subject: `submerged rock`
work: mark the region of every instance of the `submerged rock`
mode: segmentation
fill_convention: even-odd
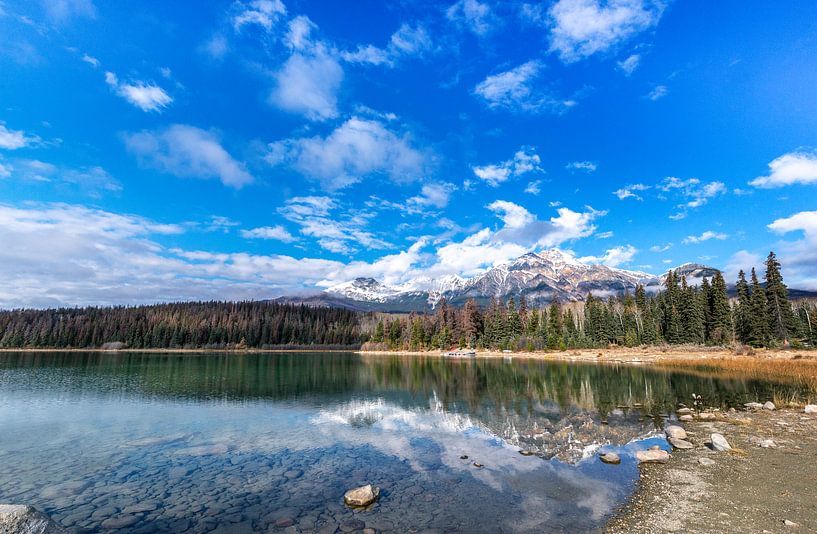
[[[680,439],[683,440],[687,438],[687,434],[684,428],[680,426],[676,425],[669,425],[665,430],[666,434],[668,438]]]
[[[31,506],[25,505],[20,505],[0,504],[0,532],[14,534],[67,534],[68,531],[64,529],[46,515]]]
[[[615,453],[611,452],[606,452],[599,455],[600,459],[603,463],[612,464],[621,464],[621,459],[619,455]]]
[[[665,463],[669,461],[670,455],[666,451],[662,450],[655,450],[652,449],[644,451],[636,451],[636,458],[639,463]]]
[[[379,488],[370,484],[347,491],[344,496],[344,501],[346,505],[357,507],[364,507],[370,505],[378,499],[380,492]]]
[[[718,433],[712,433],[710,437],[712,448],[717,451],[722,452],[731,450],[733,448],[731,446],[724,436]]]

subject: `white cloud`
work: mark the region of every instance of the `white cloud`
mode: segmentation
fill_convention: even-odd
[[[657,0],[559,0],[548,11],[551,29],[550,38],[550,50],[557,53],[564,62],[571,63],[609,49],[637,34],[658,24],[664,9],[664,2]]]
[[[1,120],[0,122],[0,149],[15,150],[34,144],[39,143],[40,139],[36,136],[27,136],[23,130],[9,130]]]
[[[533,222],[535,218],[532,214],[523,207],[508,201],[497,200],[487,206],[490,210],[497,214],[503,222],[507,228],[522,228]]]
[[[283,217],[299,226],[301,235],[315,238],[321,247],[332,252],[344,254],[350,254],[356,251],[353,245],[360,245],[369,249],[384,249],[393,246],[366,229],[370,215],[366,213],[358,211],[351,214],[343,214],[331,213],[338,208],[338,204],[328,197],[322,196],[307,196],[290,198],[278,211]]]
[[[702,184],[700,180],[696,178],[691,178],[684,180],[674,177],[667,177],[656,187],[661,191],[668,193],[672,193],[683,197],[686,201],[676,206],[682,210],[675,214],[669,217],[673,220],[681,220],[687,216],[686,209],[694,209],[702,206],[708,203],[712,199],[726,193],[727,189],[723,182],[715,181]]]
[[[423,207],[430,207],[443,208],[448,205],[452,192],[456,190],[456,185],[449,183],[430,183],[422,185],[421,194],[407,199],[407,205],[421,208]]]
[[[292,19],[288,25],[288,31],[284,39],[286,44],[292,49],[301,50],[308,48],[313,44],[310,38],[311,32],[318,27],[306,16],[301,15]]]
[[[638,251],[633,245],[625,245],[608,249],[603,256],[590,256],[579,258],[579,261],[586,263],[600,264],[612,267],[616,267],[630,263]]]
[[[593,162],[589,161],[574,161],[566,165],[567,170],[579,171],[583,171],[591,173],[597,170],[597,164]]]
[[[257,25],[269,32],[277,20],[286,14],[286,6],[279,0],[255,0],[248,3],[240,2],[236,2],[233,8],[235,12],[232,18],[233,29],[238,32],[245,26],[250,26]]]
[[[241,236],[248,239],[267,239],[276,240],[288,243],[296,241],[296,238],[289,233],[282,225],[271,226],[253,228],[248,230],[241,230]]]
[[[104,169],[98,166],[73,168],[56,165],[39,160],[21,159],[14,162],[14,168],[8,166],[8,177],[13,176],[17,179],[34,182],[70,184],[78,189],[83,193],[94,198],[99,198],[105,193],[118,192],[122,190],[122,185]],[[0,169],[0,177],[4,176]]]
[[[664,97],[668,94],[668,90],[667,86],[663,85],[656,85],[646,96],[646,98],[652,101],[656,101]]]
[[[778,219],[769,224],[768,228],[777,234],[787,234],[793,232],[803,232],[803,238],[795,241],[785,241],[780,243],[778,252],[785,276],[790,286],[804,289],[817,290],[817,211],[803,211],[785,218]]]
[[[215,60],[220,60],[226,55],[229,50],[229,43],[226,37],[220,34],[215,34],[200,47],[201,50]]]
[[[625,75],[630,76],[637,69],[639,65],[642,57],[638,54],[632,54],[625,59],[617,63],[619,69],[623,71]]]
[[[660,253],[668,251],[674,245],[671,243],[666,243],[668,244],[660,245],[655,245],[649,248],[651,252]]]
[[[529,172],[544,172],[541,166],[541,157],[530,148],[522,147],[515,153],[513,158],[499,163],[483,166],[477,166],[473,168],[473,172],[477,177],[494,187],[507,180],[511,177],[519,176]]]
[[[384,175],[397,182],[414,181],[423,175],[425,164],[425,155],[411,146],[409,135],[400,136],[389,130],[382,122],[352,117],[324,138],[318,137],[292,139],[271,143],[266,160],[273,165],[286,164],[308,177],[318,180],[326,189],[336,190],[361,181],[365,176]]]
[[[0,162],[0,179],[7,178],[11,176],[13,169],[11,165],[4,162]]]
[[[796,184],[817,184],[817,153],[811,152],[793,152],[782,155],[769,163],[770,173],[766,176],[758,177],[751,181],[750,185],[761,188],[773,188]]]
[[[155,168],[161,171],[181,177],[218,178],[225,185],[236,188],[240,188],[252,182],[253,178],[246,169],[244,164],[235,160],[222,146],[217,136],[212,132],[187,125],[176,124],[162,130],[146,131],[123,135],[128,150],[136,155],[142,164]]]
[[[640,184],[634,184],[628,185],[613,192],[613,194],[617,196],[619,200],[623,200],[627,198],[632,198],[636,200],[642,201],[644,199],[639,195],[635,192],[642,192],[651,189],[651,186],[638,183]]]
[[[595,237],[597,239],[608,239],[614,237],[614,232],[612,231],[604,231],[606,232],[601,232],[596,234]]]
[[[541,192],[541,180],[536,180],[529,182],[524,191],[527,193],[534,195],[539,195]]]
[[[337,93],[344,76],[343,69],[335,58],[321,42],[308,49],[295,51],[287,60],[279,71],[274,74],[275,84],[269,98],[270,102],[281,109],[294,113],[300,114],[313,121],[321,121],[337,117]]]
[[[492,10],[488,4],[474,0],[459,0],[449,7],[446,12],[447,18],[451,21],[466,27],[479,36],[483,36],[490,32],[493,27],[491,20],[496,20],[492,15]]]
[[[743,270],[748,281],[750,272],[753,267],[758,269],[758,276],[762,276],[760,269],[763,264],[762,258],[758,255],[745,250],[741,250],[732,255],[725,266],[724,275],[728,283],[732,283],[737,282],[739,271]]]
[[[687,244],[697,244],[714,239],[717,240],[724,240],[728,238],[728,234],[708,230],[697,236],[693,235],[688,236],[682,240],[682,243]]]
[[[510,111],[536,113],[546,111],[560,112],[572,106],[576,103],[570,100],[560,101],[533,86],[539,76],[543,67],[541,62],[533,60],[522,64],[510,70],[488,76],[474,88],[474,93],[483,99],[490,109],[506,109]]]
[[[386,48],[380,48],[373,45],[359,45],[354,52],[342,52],[341,57],[346,61],[352,63],[364,63],[374,65],[381,65],[394,66],[397,60],[405,57],[418,56],[433,48],[433,42],[429,33],[423,25],[412,26],[404,22],[398,30],[393,33]]]
[[[141,81],[136,81],[132,83],[123,83],[119,81],[117,76],[111,72],[105,72],[105,82],[114,89],[117,94],[135,106],[146,112],[153,111],[161,112],[165,108],[173,102],[173,98],[166,93],[162,88],[154,84]]]
[[[100,61],[96,58],[91,56],[86,53],[82,55],[81,60],[91,65],[95,68],[98,68],[100,65]]]
[[[92,19],[96,17],[96,9],[92,0],[42,0],[41,2],[49,19],[54,22],[59,23],[64,23],[74,18],[81,17],[91,18]]]

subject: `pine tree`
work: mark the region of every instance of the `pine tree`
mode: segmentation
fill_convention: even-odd
[[[724,344],[730,342],[733,336],[733,328],[727,288],[722,272],[718,271],[713,279],[712,285],[710,289],[708,301],[709,310],[708,317],[708,331],[709,341],[716,344]]]
[[[755,269],[751,269],[751,287],[750,306],[748,320],[749,329],[748,342],[754,346],[764,346],[768,344],[770,340],[770,328],[768,320],[768,308],[766,294],[759,282]]]
[[[788,344],[791,338],[797,336],[797,323],[788,299],[787,288],[783,281],[779,263],[774,252],[770,252],[767,258],[765,279],[766,283],[767,314],[771,337],[776,340]]]
[[[751,308],[750,289],[743,270],[739,270],[738,279],[736,285],[737,303],[734,309],[734,313],[735,333],[738,340],[742,343],[747,343],[750,341],[751,329],[750,320]]]

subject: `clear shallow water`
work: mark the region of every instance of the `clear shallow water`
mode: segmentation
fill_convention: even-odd
[[[70,529],[93,532],[112,527],[131,532],[182,532],[282,530],[333,532],[363,525],[383,531],[586,532],[600,527],[633,490],[638,471],[632,456],[636,450],[666,442],[656,436],[678,404],[698,392],[711,405],[729,406],[768,398],[771,385],[755,381],[725,380],[641,368],[504,360],[448,361],[437,358],[369,357],[341,353],[207,354],[0,353],[0,502],[33,504]],[[367,511],[351,511],[341,503],[345,490],[370,482],[383,488],[380,501]],[[601,447],[624,455],[620,466],[602,465],[595,454]],[[521,456],[519,449],[535,451],[535,456]]]

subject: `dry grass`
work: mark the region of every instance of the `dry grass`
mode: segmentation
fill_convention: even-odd
[[[704,370],[720,377],[731,378],[747,378],[791,384],[803,387],[811,393],[805,401],[817,397],[817,360],[794,356],[786,359],[767,359],[755,357],[730,357],[706,359],[705,360],[680,358],[665,359],[657,362],[658,366],[675,368],[682,367]],[[782,390],[775,394],[773,401],[777,406],[801,406],[805,400],[789,391]]]

